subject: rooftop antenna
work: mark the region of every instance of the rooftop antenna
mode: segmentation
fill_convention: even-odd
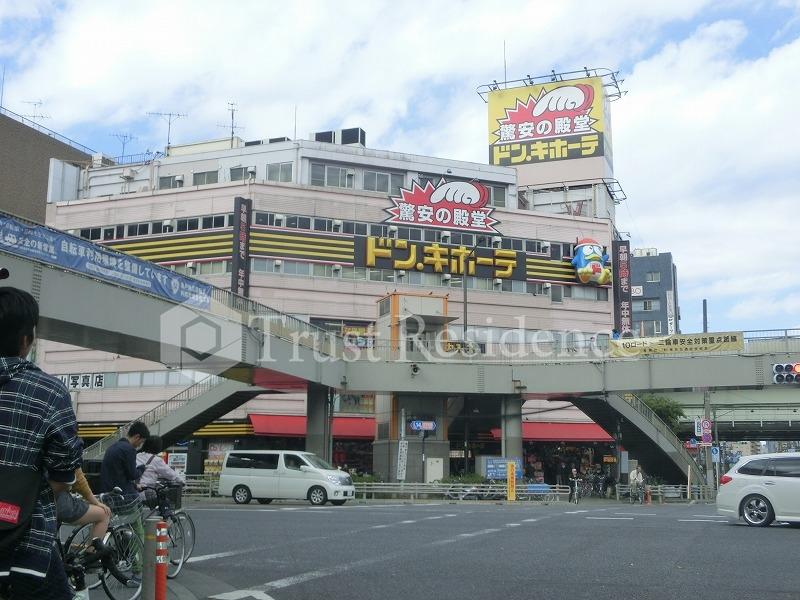
[[[294,128],[293,139],[296,140],[297,138],[297,106],[295,103],[294,110]]]
[[[4,63],[2,74],[2,78],[0,78],[0,106],[3,106],[4,86],[6,68]]]
[[[28,104],[33,106],[33,114],[21,116],[31,118],[35,122],[40,119],[49,119],[50,116],[40,113],[39,109],[43,104],[43,100],[39,100],[35,101],[23,101],[23,103]]]
[[[129,133],[124,133],[118,132],[120,133],[113,133],[109,135],[118,139],[122,146],[121,156],[124,157],[125,155],[125,148],[128,142],[137,139],[136,137]]]
[[[235,131],[244,127],[235,126],[235,113],[238,112],[237,104],[233,102],[228,102],[228,109],[227,109],[230,113],[230,125],[221,125],[219,124],[216,126],[221,127],[230,128],[231,135],[230,142],[231,150],[234,146],[234,139]]]
[[[171,125],[173,121],[180,118],[189,116],[184,113],[175,113],[171,112],[167,113],[159,112],[148,112],[146,116],[158,116],[166,119],[168,123],[168,129],[167,144],[166,148],[169,149],[171,142]]]
[[[506,40],[504,40],[503,43],[503,51],[504,73],[504,77],[505,87],[507,90],[507,84],[508,80],[507,73],[506,49]]]

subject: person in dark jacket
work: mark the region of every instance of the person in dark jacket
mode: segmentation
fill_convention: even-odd
[[[58,379],[42,372],[36,365],[25,359],[32,349],[39,312],[37,301],[29,293],[10,287],[0,287],[0,466],[13,469],[30,469],[40,473],[41,481],[29,525],[10,550],[0,551],[0,588],[11,586],[5,593],[11,600],[36,599],[68,600],[72,598],[61,558],[55,546],[57,523],[54,490],[65,490],[74,482],[76,469],[81,465],[82,443],[77,434],[77,422],[68,390]]]
[[[101,466],[101,491],[110,492],[116,487],[120,488],[124,496],[137,496],[139,491],[136,484],[138,477],[136,466],[136,457],[137,451],[143,444],[150,434],[148,428],[144,423],[137,421],[130,426],[126,437],[122,438],[109,447],[104,456]]]

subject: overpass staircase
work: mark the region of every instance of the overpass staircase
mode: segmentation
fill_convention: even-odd
[[[166,447],[189,437],[197,430],[237,408],[251,399],[267,390],[244,383],[212,375],[187,388],[177,395],[160,404],[135,420],[146,424],[152,434],[161,436]],[[111,445],[126,434],[133,420],[120,428],[114,433],[84,449],[84,459],[100,459]]]
[[[604,397],[585,397],[571,400],[578,408],[610,434],[616,436],[618,424],[621,437],[618,441],[629,453],[641,463],[646,474],[661,476],[671,483],[679,483],[687,481],[690,468],[693,482],[699,484],[705,484],[703,473],[695,460],[684,447],[683,443],[661,419],[639,398],[633,394],[618,395],[610,393]]]

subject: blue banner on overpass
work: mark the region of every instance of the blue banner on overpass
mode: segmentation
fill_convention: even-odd
[[[19,256],[70,269],[93,277],[150,293],[180,303],[184,303],[201,308],[209,308],[212,286],[199,282],[147,261],[104,248],[88,241],[41,226],[27,224],[0,214],[0,249]]]

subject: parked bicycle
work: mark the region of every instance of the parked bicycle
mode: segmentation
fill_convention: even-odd
[[[577,505],[579,501],[582,494],[582,489],[583,479],[570,477],[569,480],[570,489],[569,502],[573,502]]]

